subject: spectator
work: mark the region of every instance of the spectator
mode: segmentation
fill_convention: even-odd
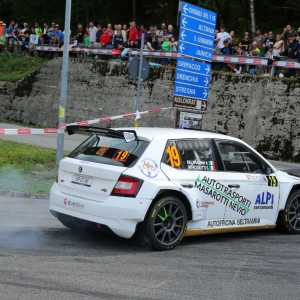
[[[16,31],[18,30],[18,26],[16,25],[14,21],[11,21],[11,22],[8,28],[8,34],[11,35],[15,35]],[[14,40],[16,40],[12,37],[8,37],[8,41],[10,45],[14,44]]]
[[[138,31],[136,27],[136,24],[134,21],[130,22],[130,26],[129,33],[128,41],[132,46],[136,38],[137,39],[138,39],[138,35],[139,35]]]
[[[139,41],[138,40],[138,36],[135,40],[130,43],[130,47],[133,49],[140,49],[141,46]]]
[[[162,51],[166,51],[166,52],[170,51],[170,40],[171,36],[169,35],[165,35],[163,38],[163,42],[161,47],[162,49]],[[169,60],[166,58],[163,59],[164,65],[168,65],[169,64]]]
[[[236,45],[235,33],[234,31],[230,31],[230,38],[228,42],[228,46],[231,48],[232,48],[233,53],[235,52],[234,49]]]
[[[172,25],[168,25],[167,31],[166,35],[173,36],[175,35],[175,32],[173,30],[173,26]]]
[[[164,35],[164,30],[166,30],[166,25],[167,24],[163,23],[162,22],[161,29],[156,31],[157,36],[159,45],[160,48],[161,46],[161,45],[163,41],[162,42],[162,38]]]
[[[239,44],[240,48],[241,46],[242,51],[244,54],[248,54],[249,52],[249,47],[251,43],[250,39],[249,38],[249,33],[247,32],[245,32],[245,34],[243,38]]]
[[[154,51],[158,50],[159,45],[158,44],[158,40],[156,36],[156,31],[152,31],[151,36],[151,41],[147,40],[146,45],[146,49],[150,51]]]
[[[227,41],[232,37],[226,32],[225,31],[225,27],[223,26],[221,26],[220,30],[222,31],[217,34],[217,39],[216,39],[218,43],[218,47],[220,48],[221,51],[224,47],[224,41],[227,40]],[[228,47],[228,44],[227,45]]]
[[[220,54],[220,48],[218,46],[218,41],[215,39],[214,41],[213,54],[216,55]],[[220,71],[221,67],[222,69],[222,64],[219,62],[212,62],[212,70],[216,71]]]
[[[100,41],[101,36],[103,33],[102,25],[100,24],[97,25],[97,30],[98,30],[96,34],[95,45],[95,46],[99,47],[101,46]]]
[[[142,35],[143,33],[145,38],[148,32],[144,27],[143,25],[140,25],[140,29],[138,35],[138,39],[140,43],[141,41]]]
[[[39,38],[42,34],[42,29],[40,28],[38,23],[35,23],[35,34],[36,34],[38,38],[39,40]]]
[[[126,24],[124,25],[123,26],[123,31],[125,32],[126,36],[126,46],[128,42],[128,40],[129,30]]]
[[[96,40],[96,35],[98,30],[97,29],[94,25],[94,23],[95,22],[91,21],[89,22],[89,26],[90,26],[88,30],[89,30],[89,36],[90,40],[89,45],[91,47],[93,47]]]
[[[290,59],[295,59],[298,57],[296,57],[299,44],[299,43],[296,39],[296,33],[293,33],[290,35],[289,42],[287,50],[287,58]],[[287,69],[286,70],[286,77],[291,78],[295,78],[295,69],[291,69],[289,68]]]
[[[154,26],[152,25],[149,26],[149,31],[147,33],[145,37],[146,41],[151,43],[152,37],[152,33],[154,30]]]
[[[121,32],[123,39],[123,43],[125,47],[127,43],[127,37],[126,32],[122,29],[122,25],[120,24],[118,24],[117,26],[117,30],[116,32],[115,30],[114,35],[117,35],[117,31],[122,31]]]
[[[289,39],[292,34],[293,33],[292,28],[290,24],[287,24],[282,33],[280,36],[280,39],[283,39],[285,44],[285,51],[284,55],[287,56],[287,52],[289,41]]]
[[[118,49],[122,50],[123,47],[124,49],[124,41],[123,39],[122,32],[121,30],[117,30],[117,34],[114,39],[114,49]]]
[[[100,41],[101,47],[107,47],[108,44],[110,44],[110,39],[109,30],[106,29],[102,35],[101,34]]]
[[[274,42],[273,49],[273,58],[277,61],[281,60],[280,59],[280,55],[285,52],[284,46],[284,42],[281,38],[281,34],[277,34],[275,44]]]
[[[5,34],[4,31],[6,28],[6,24],[2,21],[0,21],[0,36],[4,34]]]
[[[217,29],[215,29],[215,33],[214,37],[215,41],[217,39],[217,35],[219,32],[219,30]]]
[[[237,73],[235,74],[240,74],[242,70],[242,66],[238,64],[228,64],[228,67],[235,71]],[[234,54],[237,55],[243,55],[243,53],[241,47],[238,47],[237,50],[238,51]]]
[[[22,43],[22,49],[23,53],[29,52],[27,51],[26,52],[26,47],[27,49],[28,50],[28,49],[30,34],[30,32],[28,24],[26,24],[24,30],[23,29],[19,35],[21,37]]]
[[[249,56],[258,56],[260,55],[260,51],[258,47],[257,48],[257,43],[255,42],[253,42],[253,46],[250,46],[249,49]],[[246,65],[246,71],[250,73],[251,74],[255,74],[255,73],[257,70],[257,66],[251,65]]]
[[[59,26],[57,23],[54,28],[53,35],[53,44],[59,46],[61,48],[63,46],[64,42],[64,35],[62,31],[60,29],[59,31]]]
[[[259,48],[260,52],[260,56],[263,57],[265,53],[264,42],[265,44],[265,37],[262,35],[260,30],[258,30],[260,29],[256,30],[256,37],[252,41],[257,43],[257,47]]]
[[[86,32],[86,30],[84,30],[82,24],[80,23],[78,23],[78,26],[76,31],[75,32],[74,39],[77,40],[77,43],[79,47],[83,47],[84,41],[84,36]]]
[[[110,23],[107,25],[107,29],[106,30],[108,33],[110,41],[110,45],[111,44],[113,43],[114,29],[113,31],[112,26]]]
[[[229,42],[228,40],[224,40],[223,44],[223,48],[220,50],[222,54],[227,55],[232,55],[232,50],[229,46]]]

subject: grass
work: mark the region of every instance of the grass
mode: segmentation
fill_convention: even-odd
[[[47,149],[30,145],[22,144],[14,142],[0,140],[0,189],[36,194],[48,194],[53,183],[57,172],[56,159],[56,150],[52,149]]]
[[[15,53],[11,53],[6,51],[0,54],[0,81],[15,82],[24,77],[35,71],[41,67],[46,63],[46,60],[41,59],[36,57],[24,56],[21,54]]]

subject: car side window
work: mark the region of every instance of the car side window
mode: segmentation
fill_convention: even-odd
[[[243,145],[236,142],[226,141],[216,141],[216,144],[223,162],[224,167],[225,171],[233,172],[250,173],[264,173],[264,165],[261,159],[254,153],[249,149]]]
[[[195,171],[202,171],[200,170],[211,171],[216,170],[215,157],[212,148],[210,139],[187,139],[185,140],[168,140],[165,151],[162,159],[162,163],[164,163],[174,168]]]

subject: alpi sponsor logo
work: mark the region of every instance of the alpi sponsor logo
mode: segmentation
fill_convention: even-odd
[[[272,194],[268,192],[262,192],[262,193],[257,195],[254,207],[254,209],[273,209],[274,199],[274,194]]]

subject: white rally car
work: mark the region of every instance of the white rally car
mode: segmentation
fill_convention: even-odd
[[[70,228],[86,227],[114,233],[125,238],[130,238],[137,230],[146,236],[154,248],[161,250],[171,249],[178,245],[184,236],[264,229],[271,229],[277,226],[289,233],[300,233],[300,178],[278,170],[253,149],[241,140],[224,135],[211,132],[189,130],[158,128],[129,128],[109,129],[84,126],[68,126],[68,133],[72,134],[78,131],[92,134],[85,141],[60,162],[58,175],[50,193],[50,211],[61,223]]]

